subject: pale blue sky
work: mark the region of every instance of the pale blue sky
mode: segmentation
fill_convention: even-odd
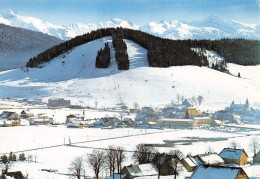
[[[240,20],[240,21],[248,23],[255,23],[260,24],[260,13],[259,0],[0,0],[0,11],[9,10],[14,10],[23,15],[37,17],[56,24],[60,24],[78,22],[99,22],[109,20],[113,18],[119,18],[129,20],[135,24],[142,25],[150,21],[171,20],[175,19],[189,22],[190,21],[202,19],[210,15],[215,15],[221,18]]]

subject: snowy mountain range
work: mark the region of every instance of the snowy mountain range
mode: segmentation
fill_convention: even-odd
[[[255,39],[260,40],[260,27],[255,24],[248,24],[232,20],[223,20],[215,16],[211,16],[201,21],[192,22],[190,23],[173,20],[169,22],[165,21],[157,22],[150,22],[145,25],[140,27],[128,21],[116,18],[106,22],[96,23],[76,23],[61,25],[55,25],[37,18],[32,17],[22,16],[17,13],[13,11],[8,11],[0,14],[0,23],[42,32],[59,38],[65,40],[69,39],[74,37],[100,28],[111,27],[122,27],[134,29],[138,29],[152,34],[158,36],[165,38],[174,39],[209,39],[232,38],[238,38]]]

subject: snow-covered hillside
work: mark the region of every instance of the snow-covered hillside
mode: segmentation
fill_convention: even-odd
[[[162,68],[156,68],[148,67],[146,55],[147,51],[131,41],[126,40],[130,64],[130,70],[126,71],[117,70],[117,66],[115,61],[113,47],[111,49],[112,61],[108,69],[99,69],[95,68],[95,59],[97,51],[108,41],[111,48],[112,46],[111,37],[107,37],[79,46],[63,56],[58,57],[41,68],[28,68],[28,74],[26,69],[19,69],[2,72],[0,74],[0,97],[4,98],[8,97],[13,98],[39,98],[62,97],[71,99],[75,101],[79,100],[85,100],[86,104],[93,106],[97,101],[99,107],[106,106],[110,106],[122,101],[131,107],[135,101],[142,106],[146,105],[159,106],[169,104],[172,100],[176,100],[177,93],[187,98],[194,96],[202,95],[204,98],[202,109],[214,110],[223,108],[230,104],[234,99],[237,102],[243,102],[248,98],[250,102],[253,106],[260,107],[260,81],[258,76],[251,75],[260,71],[260,66],[254,66],[250,67],[250,72],[247,72],[248,67],[239,66],[242,78],[237,77],[204,67],[189,66]],[[231,72],[236,73],[231,63]]]
[[[260,27],[255,24],[248,24],[232,20],[223,20],[215,16],[210,16],[203,20],[189,23],[176,20],[173,20],[168,22],[164,21],[156,22],[150,22],[140,27],[128,21],[115,18],[111,20],[106,22],[94,23],[82,23],[72,22],[71,24],[57,25],[50,23],[34,17],[21,16],[13,11],[5,11],[5,13],[0,14],[0,23],[42,32],[59,38],[65,40],[100,28],[111,27],[122,27],[134,29],[138,29],[152,34],[158,36],[165,38],[174,39],[218,39],[226,37],[229,38],[237,38],[256,39],[260,40]]]

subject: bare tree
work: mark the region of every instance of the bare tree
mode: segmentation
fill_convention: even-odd
[[[197,100],[199,104],[200,105],[201,105],[203,100],[204,100],[203,96],[199,95],[197,98]]]
[[[104,166],[105,157],[105,153],[103,151],[93,150],[94,151],[90,154],[88,154],[88,163],[92,168],[94,171],[96,179],[100,178],[99,177],[99,174],[101,170]]]
[[[177,94],[177,99],[178,103],[180,103],[181,95],[179,94]]]
[[[206,153],[210,154],[215,152],[213,148],[210,146],[208,146],[208,147],[205,153]]]
[[[255,156],[259,151],[260,146],[259,139],[256,137],[255,137],[251,139],[249,145],[249,147],[254,154]]]
[[[125,161],[126,157],[124,152],[124,148],[121,146],[117,146],[116,149],[116,158],[117,172],[120,173],[121,173],[122,163]]]
[[[184,100],[184,96],[182,95],[180,99],[181,99],[181,102],[185,101]]]
[[[135,101],[133,107],[134,105],[134,109],[139,109],[140,105],[139,107],[139,104],[136,102]]]
[[[72,175],[77,177],[77,179],[80,179],[81,175],[83,175],[84,171],[84,167],[83,158],[81,157],[75,157],[71,163],[70,162],[70,167],[68,169],[69,171]]]
[[[173,150],[169,152],[169,155],[171,155],[171,161],[173,169],[174,177],[174,179],[178,178],[177,177],[177,176],[181,170],[181,169],[178,165],[179,161],[183,158],[184,155],[183,154],[180,150]]]
[[[105,162],[107,166],[108,169],[109,167],[110,175],[111,177],[112,175],[114,179],[114,175],[116,166],[116,147],[111,145],[110,145],[108,150],[106,152],[105,158]]]
[[[119,116],[120,120],[122,121],[122,119],[127,115],[125,113],[121,112],[120,111]]]
[[[28,163],[32,161],[33,157],[30,153],[27,157],[28,161]]]
[[[154,147],[145,145],[146,144],[138,144],[136,147],[136,149],[133,155],[133,157],[136,163],[143,164],[152,162],[152,159],[153,161],[155,154],[156,156],[156,151]]]
[[[12,160],[9,159],[10,157],[9,158],[5,155],[4,154],[1,158],[1,161],[0,166],[2,170],[2,174],[6,174],[7,173],[10,168],[11,170],[11,168],[13,164]]]
[[[240,147],[239,143],[235,141],[231,141],[230,143],[230,147],[233,149],[238,149]]]

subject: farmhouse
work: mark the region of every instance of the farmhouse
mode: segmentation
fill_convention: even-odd
[[[194,127],[207,127],[211,126],[213,127],[217,126],[217,123],[209,117],[194,117]]]
[[[158,173],[157,169],[154,164],[150,163],[146,164],[142,164],[136,165],[125,166],[121,171],[122,174],[126,174],[126,179],[132,179],[136,177],[154,176],[156,176],[158,175]]]
[[[243,150],[245,149],[238,149],[224,148],[219,154],[222,159],[223,157],[223,159],[225,163],[226,164],[230,164],[245,165],[249,162],[247,160],[248,156],[247,153]]]
[[[190,99],[185,99],[182,103],[182,105],[184,105],[189,108],[192,107],[196,107],[198,105],[196,100],[192,98],[188,98]]]
[[[33,115],[35,114],[28,111],[30,110],[27,111],[23,110],[20,114],[21,119],[22,118],[27,118],[35,116]]]
[[[191,176],[185,179],[249,179],[249,178],[243,169],[239,167],[231,167],[217,166],[201,165],[199,166],[198,166],[194,172]]]
[[[83,121],[84,120],[84,116],[83,116],[76,114],[71,114],[67,116],[66,115],[66,119],[65,123],[74,122],[79,121]]]
[[[158,127],[167,128],[193,128],[193,126],[194,120],[190,119],[176,119],[166,118],[162,118],[160,119],[159,119],[158,123]]]

